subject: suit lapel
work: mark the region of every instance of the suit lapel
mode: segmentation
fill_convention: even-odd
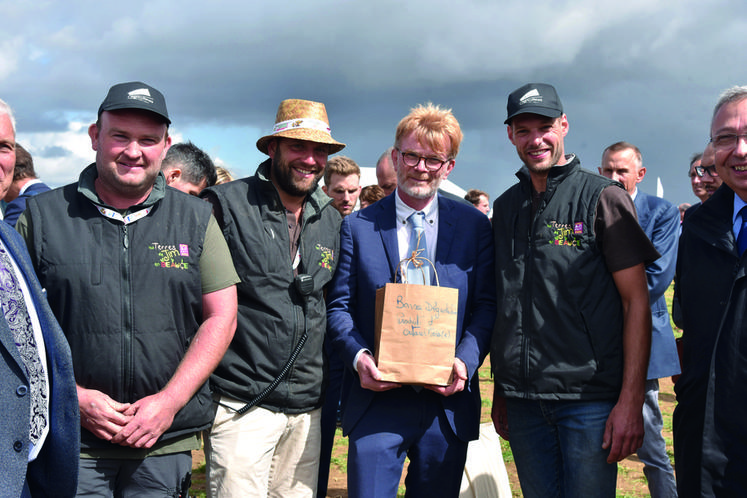
[[[438,236],[436,251],[436,256],[434,261],[435,269],[439,276],[439,281],[446,277],[446,272],[442,270],[442,262],[450,260],[448,259],[455,237],[449,236],[455,231],[457,221],[450,201],[438,194],[439,219]],[[443,285],[443,281],[439,284]]]
[[[3,316],[0,320],[0,342],[16,363],[25,377],[26,374],[26,369],[17,347],[12,332]]]
[[[376,217],[375,227],[375,231],[379,232],[382,242],[389,263],[391,282],[397,282],[396,276],[398,272],[399,256],[396,221],[396,211],[394,199],[395,194],[391,194],[378,202],[379,206],[379,210]]]
[[[647,194],[644,193],[639,189],[634,202],[638,219],[639,224],[645,231],[647,236],[651,236],[648,229],[649,222],[650,212],[648,208],[648,203],[646,197]]]
[[[45,291],[41,286],[31,262],[27,249],[20,236],[19,237],[13,228],[3,226],[0,230],[8,230],[12,231],[13,237],[7,236],[3,232],[2,239],[21,272],[22,273],[30,293],[30,297],[33,301],[36,313],[41,326],[43,335],[48,340],[52,340],[48,335],[49,326],[57,321],[50,309],[46,304],[46,296]]]
[[[6,230],[12,230],[14,229],[4,226],[0,229],[3,242],[21,272],[32,295],[36,295],[36,275],[34,269],[30,265],[26,247],[19,244],[17,239],[6,234]]]

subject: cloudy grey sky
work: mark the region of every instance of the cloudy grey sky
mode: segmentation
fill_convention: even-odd
[[[86,131],[111,84],[141,79],[164,92],[173,124],[171,131],[176,140],[190,139],[240,176],[250,175],[264,157],[253,144],[271,129],[278,104],[283,98],[305,98],[326,103],[334,138],[349,144],[343,152],[363,166],[372,166],[383,150],[392,144],[396,124],[413,106],[430,101],[453,109],[466,135],[451,180],[464,188],[479,187],[495,197],[513,183],[519,164],[504,127],[506,95],[528,81],[550,82],[558,89],[571,125],[565,151],[577,153],[586,168],[596,169],[605,146],[622,139],[640,146],[648,172],[641,188],[653,194],[660,175],[666,198],[675,203],[695,201],[686,175],[690,155],[706,146],[711,111],[721,90],[736,84],[747,84],[747,11],[742,0],[503,0],[426,0],[357,2],[337,0],[262,2],[251,0],[112,2],[85,0],[48,1],[0,0],[4,26],[0,32],[0,96],[14,108],[18,123],[18,141],[29,147],[44,181],[56,186],[71,182],[94,157]]]

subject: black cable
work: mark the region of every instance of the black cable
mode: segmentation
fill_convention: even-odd
[[[308,337],[307,330],[307,324],[305,304],[304,305],[304,332],[296,347],[292,353],[281,371],[275,379],[262,391],[243,407],[235,412],[242,415],[260,402],[276,389],[279,384],[289,372],[298,355],[299,355]]]
[[[308,337],[308,332],[307,309],[309,296],[313,291],[313,279],[310,275],[302,274],[296,277],[294,282],[297,290],[302,297],[303,303],[304,327],[304,331],[302,336],[283,368],[275,379],[264,389],[243,407],[235,411],[240,415],[242,415],[267,397],[273,391],[274,391],[283,379],[289,372],[305,344]]]

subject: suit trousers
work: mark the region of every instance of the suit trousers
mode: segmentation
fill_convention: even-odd
[[[675,477],[666,449],[666,443],[662,435],[663,421],[658,400],[659,386],[658,379],[646,380],[646,390],[643,409],[644,433],[643,445],[637,450],[637,455],[644,464],[643,470],[648,482],[651,498],[677,498],[677,491]]]
[[[428,497],[455,498],[459,496],[460,486],[466,459],[468,443],[459,439],[454,433],[445,415],[440,395],[425,389],[416,392],[410,385],[377,394],[366,413],[349,434],[348,475],[348,488],[351,498],[391,498],[397,495],[398,486],[402,473],[405,456],[410,460],[405,480],[406,494],[408,498]]]
[[[216,416],[205,443],[205,450],[207,466],[208,497],[219,498],[251,498],[255,497],[272,498],[311,498],[316,494],[320,449],[320,428],[321,408],[300,414],[276,413],[261,407],[254,407],[241,416],[234,411],[244,406],[245,402],[222,396],[216,412]]]

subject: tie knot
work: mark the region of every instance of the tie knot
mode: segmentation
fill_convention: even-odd
[[[408,221],[411,223],[414,228],[419,229],[424,229],[424,216],[425,216],[423,212],[414,212],[408,217]]]

